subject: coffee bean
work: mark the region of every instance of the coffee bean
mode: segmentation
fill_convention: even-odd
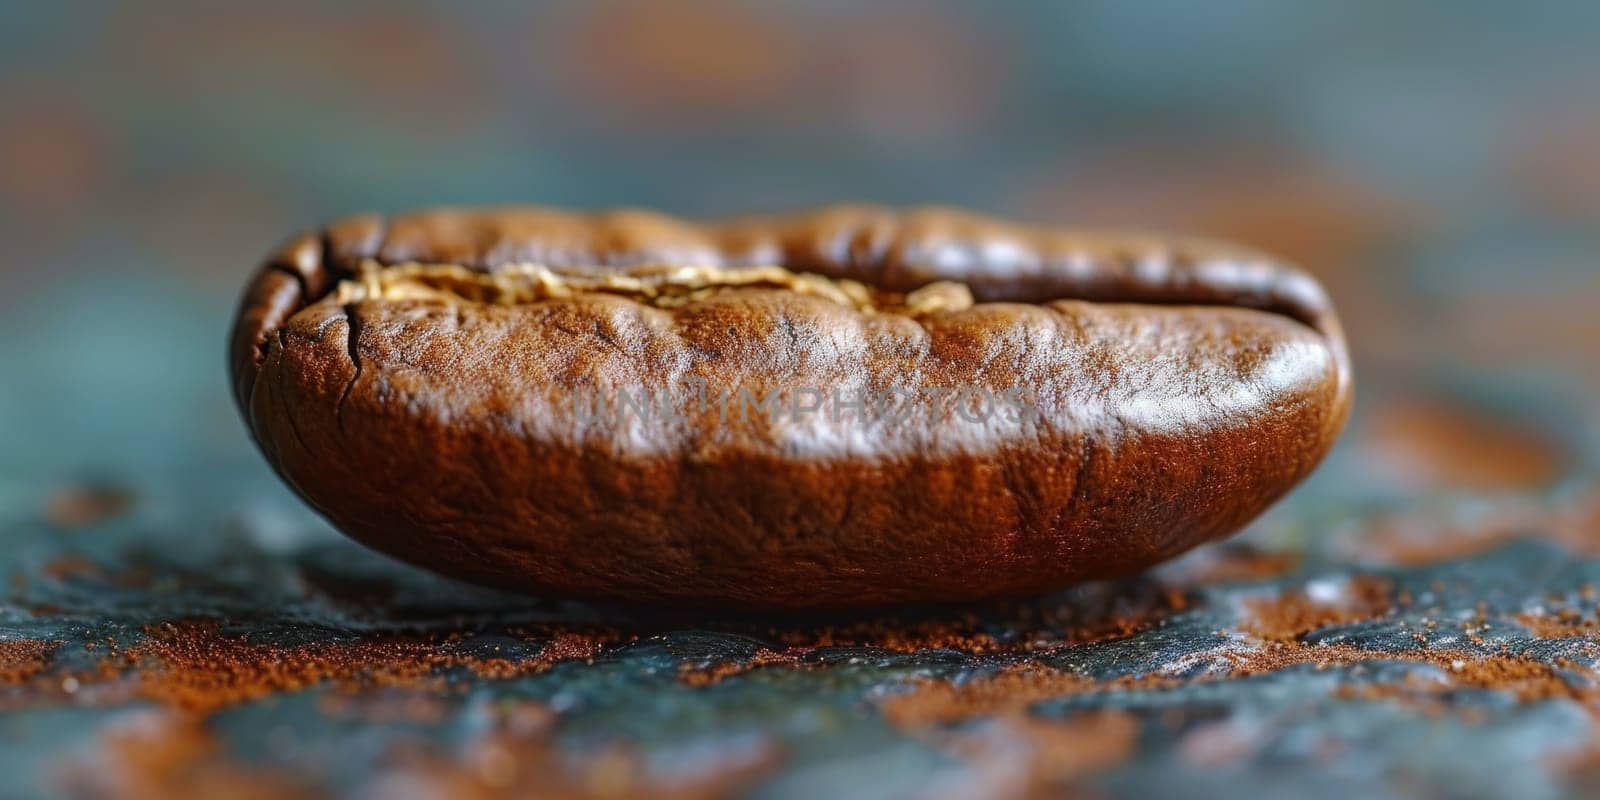
[[[1330,448],[1349,410],[1352,383],[1342,332],[1322,289],[1306,275],[1249,250],[1189,240],[1126,237],[1016,225],[953,210],[841,207],[794,215],[695,224],[643,211],[580,214],[540,209],[454,210],[347,220],[292,240],[257,273],[244,298],[231,343],[236,398],[262,451],[290,485],[345,533],[381,551],[458,578],[547,595],[612,601],[764,608],[846,607],[1026,594],[1138,570],[1239,529],[1309,473]]]

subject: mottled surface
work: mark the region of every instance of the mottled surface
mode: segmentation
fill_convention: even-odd
[[[1082,581],[1127,575],[1236,532],[1300,482],[1325,458],[1349,417],[1353,385],[1345,337],[1323,288],[1295,267],[1217,243],[1143,239],[1015,224],[955,210],[836,206],[782,217],[697,223],[637,209],[586,215],[534,207],[461,210],[338,221],[269,257],[250,282],[230,338],[230,373],[254,441],[285,482],[347,536],[399,559],[481,585],[565,599],[752,610],[842,609],[1036,595]],[[558,271],[562,281],[643,281],[663,264],[726,282],[717,294],[666,307],[605,289],[544,298],[479,294],[515,282],[516,258]],[[967,307],[864,313],[841,291],[845,284],[918,303],[932,290],[960,293]],[[452,289],[448,295],[392,297],[375,287],[404,275]],[[650,396],[649,410],[622,401]]]
[[[94,1],[5,5],[0,20],[0,604],[0,797],[341,795],[355,797],[750,793],[757,797],[1020,796],[1066,792],[1104,796],[1550,796],[1600,792],[1600,488],[1600,224],[1600,3],[1551,1],[1512,11],[1490,3],[1130,3],[1114,0],[1002,4],[599,0],[485,3]],[[641,204],[691,216],[788,209],[854,198],[891,203],[949,203],[1042,222],[1162,228],[1242,240],[1308,266],[1332,293],[1351,338],[1360,387],[1353,425],[1323,468],[1235,544],[1203,551],[1142,580],[1088,587],[1018,607],[929,612],[900,620],[674,620],[552,606],[446,584],[345,543],[277,484],[239,426],[219,346],[246,274],[281,233],[359,210],[520,201],[586,208]]]
[[[237,790],[379,797],[400,787],[430,794],[580,796],[672,789],[686,795],[881,797],[886,792],[1024,796],[1044,790],[1095,789],[1118,797],[1183,791],[1210,796],[1277,786],[1362,795],[1436,791],[1458,796],[1551,796],[1591,778],[1600,757],[1600,559],[1600,495],[1566,490],[1535,501],[1502,501],[1464,514],[1458,504],[1269,520],[1246,542],[1210,548],[1137,580],[1089,585],[1049,599],[968,609],[927,609],[865,619],[671,618],[638,611],[554,605],[467,588],[404,568],[334,537],[271,486],[216,475],[128,494],[96,520],[66,528],[46,504],[7,518],[9,584],[0,611],[0,766],[19,795],[69,788],[87,795]],[[1366,536],[1358,554],[1336,552]]]

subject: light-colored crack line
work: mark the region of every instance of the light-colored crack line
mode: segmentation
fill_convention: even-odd
[[[458,265],[411,263],[386,266],[369,259],[335,289],[335,302],[344,305],[363,300],[418,301],[512,305],[564,299],[583,294],[604,294],[624,297],[658,308],[676,308],[729,291],[744,289],[781,289],[834,302],[867,314],[890,313],[915,316],[942,311],[960,311],[975,305],[972,293],[965,284],[941,280],[907,293],[887,292],[853,280],[796,272],[775,265],[732,269],[703,266],[647,265],[620,272],[587,275],[560,273],[538,264],[501,265],[486,273]]]

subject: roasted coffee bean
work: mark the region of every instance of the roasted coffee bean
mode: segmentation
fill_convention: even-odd
[[[238,402],[260,447],[287,483],[345,533],[381,551],[458,578],[553,596],[629,602],[796,608],[960,600],[1036,592],[1137,570],[1239,529],[1311,471],[1335,440],[1350,407],[1351,377],[1341,329],[1322,290],[1306,275],[1253,252],[1210,243],[1081,233],[1015,225],[951,210],[842,207],[806,214],[695,224],[636,210],[589,215],[537,209],[461,210],[350,219],[290,241],[250,283],[232,339],[231,364]]]

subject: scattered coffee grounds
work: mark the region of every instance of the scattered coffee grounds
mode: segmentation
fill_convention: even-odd
[[[1537,637],[1548,639],[1562,639],[1594,636],[1600,629],[1600,622],[1593,613],[1587,615],[1576,609],[1564,608],[1548,613],[1525,613],[1517,616],[1517,621]]]
[[[24,639],[22,640],[0,640],[0,686],[22,684],[37,675],[49,666],[52,653],[60,646],[59,642]]]
[[[811,656],[826,648],[860,648],[897,653],[919,653],[943,649],[974,656],[1025,655],[1129,637],[1154,626],[1187,606],[1188,599],[1180,588],[1146,580],[1096,584],[1079,588],[1070,597],[1031,601],[1010,601],[961,612],[930,613],[922,617],[901,613],[854,621],[817,624],[793,623],[784,627],[716,623],[709,628],[771,642],[746,658],[687,661],[680,666],[680,677],[691,685],[706,686],[760,667],[808,668]]]
[[[392,636],[324,640],[292,645],[258,643],[245,636],[226,633],[215,620],[158,625],[146,632],[146,638],[114,659],[119,668],[133,672],[139,696],[201,714],[283,692],[299,691],[321,683],[357,687],[445,686],[442,670],[461,668],[484,678],[501,679],[538,672],[564,661],[591,659],[604,643],[600,636],[565,632],[555,634],[537,656],[514,661],[469,653],[461,645],[467,640]]]
[[[1275,597],[1249,600],[1245,602],[1245,617],[1240,627],[1246,632],[1264,639],[1282,641],[1293,640],[1311,631],[1331,626],[1348,624],[1382,617],[1394,609],[1393,586],[1386,580],[1370,576],[1357,575],[1347,579],[1314,582],[1303,588],[1297,588]]]
[[[1076,695],[1101,693],[1109,691],[1170,688],[1182,685],[1182,680],[1161,675],[1126,676],[1103,680],[1033,664],[1026,664],[1003,669],[993,674],[957,683],[946,681],[925,681],[907,692],[889,697],[879,706],[886,719],[899,727],[914,728],[1006,713],[1022,713],[1040,701]]]

